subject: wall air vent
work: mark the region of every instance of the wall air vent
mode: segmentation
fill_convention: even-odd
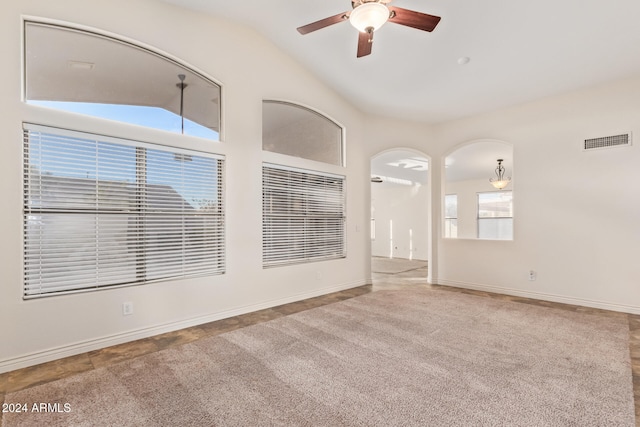
[[[611,148],[619,146],[630,146],[632,140],[631,133],[622,134],[597,138],[587,139],[584,140],[583,151],[598,149]]]

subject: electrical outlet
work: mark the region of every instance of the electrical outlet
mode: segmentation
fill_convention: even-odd
[[[123,302],[122,306],[122,310],[123,316],[125,316],[132,315],[134,311],[132,302]]]
[[[537,272],[533,270],[530,270],[528,276],[528,280],[531,281],[535,281],[537,278]]]

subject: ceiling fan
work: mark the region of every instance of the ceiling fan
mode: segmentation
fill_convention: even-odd
[[[380,28],[387,21],[429,32],[433,31],[441,18],[437,16],[386,5],[393,0],[351,0],[353,10],[331,16],[297,28],[298,32],[304,35],[337,23],[349,20],[353,26],[359,30],[357,57],[367,56],[371,53],[374,32]]]

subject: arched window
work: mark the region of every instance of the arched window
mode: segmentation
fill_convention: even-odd
[[[190,150],[198,142],[181,134],[218,140],[220,128],[220,87],[197,72],[142,47],[91,32],[36,22],[25,22],[25,101],[31,117],[44,117],[48,126],[23,123],[23,209],[24,299],[191,277],[216,275],[225,273],[224,192],[224,156],[206,149]],[[177,133],[164,133],[105,121],[82,119],[79,113]],[[30,105],[38,105],[79,114],[61,114]],[[74,129],[76,122],[83,132]]]
[[[308,170],[281,164],[263,163],[263,268],[342,258],[346,256],[345,225],[346,217],[345,176],[320,170]],[[277,101],[263,101],[263,150],[338,166],[343,166],[343,131],[341,127],[326,117],[310,109],[289,103]]]
[[[308,159],[339,166],[343,166],[343,129],[332,120],[310,109],[291,103],[279,101],[263,101],[263,150]]]
[[[187,67],[154,52],[126,42],[94,33],[60,26],[34,22],[25,22],[25,70],[26,74],[25,99],[27,103],[159,129],[217,140],[220,132],[220,86]]]

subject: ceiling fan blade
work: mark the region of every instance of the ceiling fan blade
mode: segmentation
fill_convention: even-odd
[[[340,22],[348,20],[348,12],[345,12],[326,18],[317,21],[297,28],[298,32],[303,35],[326,27]]]
[[[359,58],[371,54],[372,49],[373,35],[373,31],[368,32],[359,32],[358,44],[357,57]]]
[[[440,17],[419,12],[391,6],[387,6],[391,13],[391,16],[388,21],[391,22],[429,32],[433,31],[441,19]]]

